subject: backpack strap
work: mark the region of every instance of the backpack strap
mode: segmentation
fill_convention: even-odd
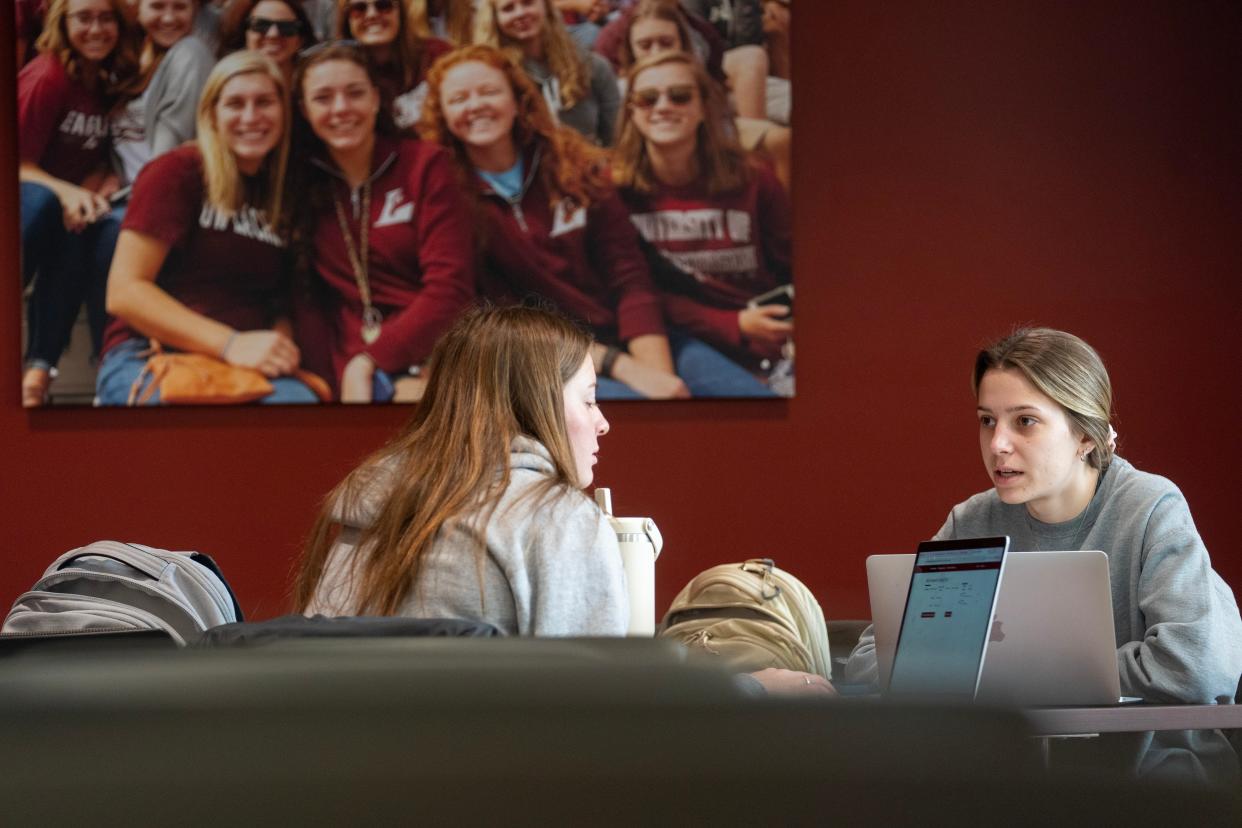
[[[245,621],[239,602],[232,588],[214,559],[205,553],[195,551],[190,553],[191,559],[209,569],[220,581],[224,586],[231,601],[237,623]]]
[[[702,619],[749,619],[770,622],[774,620],[772,614],[756,608],[736,607],[690,608],[671,614],[664,622],[665,627],[669,628],[686,621]]]

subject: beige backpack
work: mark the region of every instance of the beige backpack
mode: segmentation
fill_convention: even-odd
[[[672,602],[657,634],[722,658],[733,670],[749,672],[776,667],[814,673],[831,680],[831,660],[824,614],[810,590],[794,576],[777,568],[771,559],[763,558],[712,567],[693,578]]]

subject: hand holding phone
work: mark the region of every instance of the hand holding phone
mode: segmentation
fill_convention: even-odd
[[[788,308],[788,318],[792,320],[793,311],[794,289],[793,284],[785,284],[754,297],[748,303],[749,308],[768,306],[783,306]]]

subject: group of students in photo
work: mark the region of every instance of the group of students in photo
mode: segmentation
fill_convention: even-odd
[[[713,16],[712,5],[669,0],[582,4],[535,0],[227,0],[23,0],[18,6],[20,171],[24,284],[28,291],[23,404],[41,406],[82,305],[88,310],[99,405],[162,402],[153,355],[185,352],[261,373],[273,386],[261,403],[418,399],[432,346],[462,312],[477,302],[505,305],[536,301],[557,308],[593,334],[592,360],[605,398],[789,395],[793,389],[791,222],[788,193],[788,87],[781,124],[766,116],[768,86],[781,95],[763,46],[727,42],[736,15]]]

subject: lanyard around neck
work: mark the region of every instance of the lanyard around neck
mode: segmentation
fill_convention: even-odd
[[[367,180],[362,186],[362,198],[360,220],[359,239],[356,246],[342,202],[334,192],[333,199],[338,222],[363,306],[361,336],[364,343],[369,346],[380,337],[382,322],[382,313],[373,305],[368,275],[369,259],[368,230],[370,219],[371,182]]]

